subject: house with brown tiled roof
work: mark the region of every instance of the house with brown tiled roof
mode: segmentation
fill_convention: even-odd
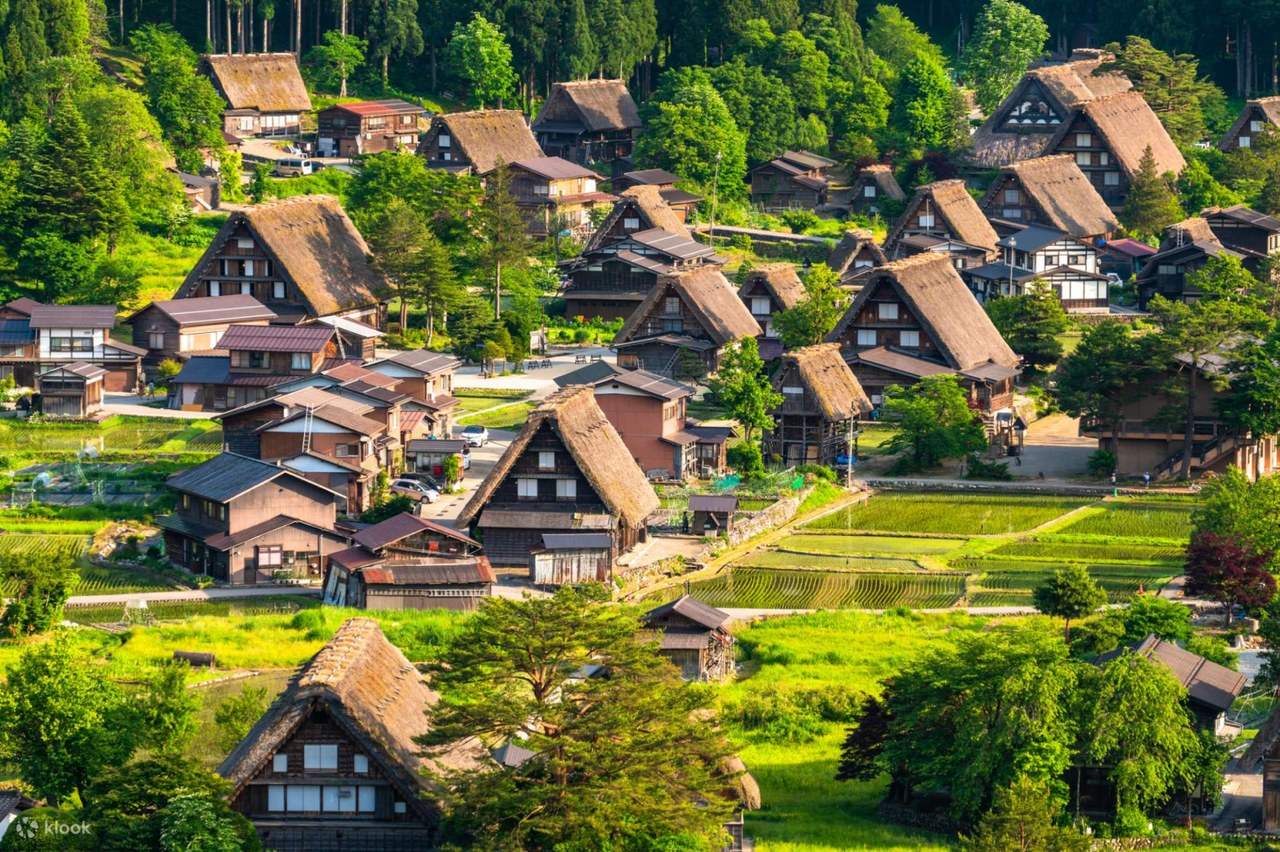
[[[132,327],[133,344],[146,350],[142,363],[145,370],[154,371],[163,360],[182,358],[216,349],[222,336],[231,324],[266,325],[277,317],[276,313],[249,295],[236,295],[164,300],[152,302],[126,318],[124,322]]]
[[[532,123],[532,129],[540,146],[547,155],[562,157],[580,163],[609,163],[632,156],[634,141],[643,125],[638,110],[624,80],[619,79],[592,79],[555,83]]]
[[[515,161],[545,156],[519,110],[477,110],[457,113],[440,113],[434,116],[418,148],[418,153],[425,158],[430,167],[475,174],[482,177],[489,174],[501,163],[509,164]]]
[[[872,412],[873,406],[853,372],[842,356],[838,343],[823,343],[786,352],[782,355],[782,365],[773,378],[773,387],[782,397],[782,401],[771,413],[774,425],[762,434],[762,448],[766,457],[787,465],[814,464],[833,465],[839,455],[851,450],[850,431],[856,427],[855,421]]]
[[[0,322],[0,376],[11,376],[19,386],[33,387],[39,374],[54,368],[75,363],[87,363],[104,369],[103,391],[134,391],[141,381],[141,360],[145,350],[111,337],[117,310],[115,305],[48,305],[23,297],[5,304]]]
[[[958,268],[980,265],[995,256],[998,235],[977,203],[969,193],[962,180],[950,179],[919,186],[885,239],[884,254],[895,260],[925,251],[947,254]]]
[[[321,156],[338,157],[351,157],[388,151],[415,150],[419,142],[419,122],[427,113],[421,106],[398,99],[379,100],[337,103],[317,113],[317,147]]]
[[[988,219],[1008,221],[1010,229],[1026,225],[1042,225],[1062,231],[1072,238],[1082,240],[1108,239],[1120,227],[1115,215],[1070,154],[1058,154],[1017,162],[1003,167],[979,204]]]
[[[526,566],[531,552],[542,546],[542,533],[594,532],[608,534],[613,556],[623,555],[646,537],[646,521],[659,507],[658,497],[614,428],[595,401],[591,387],[571,386],[557,391],[539,403],[460,514],[456,524],[482,543],[492,564]]]
[[[1280,129],[1280,96],[1270,96],[1247,101],[1239,116],[1220,142],[1219,146],[1224,152],[1251,148],[1254,140],[1265,131]]]
[[[815,209],[828,203],[831,181],[828,171],[837,164],[834,160],[806,151],[786,151],[777,157],[752,169],[749,176],[751,187],[751,203],[769,211],[780,211],[790,209]]]
[[[510,164],[510,192],[527,221],[529,233],[543,238],[567,230],[577,238],[586,239],[593,231],[591,214],[595,209],[614,205],[615,197],[598,189],[598,175],[584,166],[561,158],[546,156],[515,161]]]
[[[278,323],[294,323],[320,317],[343,316],[380,329],[387,281],[370,263],[370,249],[335,197],[320,195],[303,195],[254,205],[232,213],[175,294],[176,299],[247,294],[276,313]]]
[[[298,67],[297,55],[284,51],[280,53],[231,54],[206,55],[201,59],[200,70],[211,79],[215,88],[228,105],[223,114],[223,130],[238,137],[261,136],[297,136],[301,129],[301,115],[311,110],[311,101]]]
[[[862,288],[826,341],[840,344],[842,353],[873,405],[879,406],[889,385],[908,385],[923,377],[940,374],[957,375],[967,390],[972,408],[997,421],[1000,414],[1011,411],[1014,379],[1020,372],[1019,361],[968,289],[957,270],[946,257],[926,253],[891,262],[866,274]]]
[[[758,337],[763,331],[733,287],[717,267],[703,266],[659,276],[655,285],[627,319],[613,340],[612,346],[618,353],[619,366],[642,369],[676,379],[701,377],[716,370],[725,346],[747,337]]]

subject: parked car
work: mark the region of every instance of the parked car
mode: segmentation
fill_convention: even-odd
[[[276,161],[273,171],[275,175],[281,177],[301,176],[313,174],[315,168],[314,163],[309,159],[305,158],[283,158]]]
[[[437,489],[433,488],[418,480],[405,478],[398,478],[391,484],[390,489],[392,493],[407,496],[416,501],[421,501],[432,503],[439,499],[440,493]]]
[[[437,491],[443,491],[438,480],[430,474],[426,472],[405,471],[400,474],[400,479],[411,480],[422,484]]]
[[[484,447],[489,439],[489,435],[486,427],[478,425],[471,425],[464,427],[461,434],[468,445],[475,447]]]

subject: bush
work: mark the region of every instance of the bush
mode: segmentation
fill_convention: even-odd
[[[820,219],[814,211],[805,209],[785,210],[780,216],[784,223],[795,233],[801,233],[818,225]]]
[[[803,464],[795,467],[795,472],[815,479],[835,483],[837,480],[837,473],[830,467],[824,465],[812,464]]]
[[[1087,462],[1087,469],[1091,475],[1100,478],[1108,476],[1116,470],[1117,463],[1116,456],[1108,450],[1098,449],[1090,455]]]
[[[577,343],[588,343],[592,338],[592,333],[589,329],[583,328],[579,328],[573,332],[573,340]]]
[[[970,455],[967,460],[965,478],[972,480],[1005,481],[1011,481],[1013,477],[1009,470],[1007,463],[989,462],[982,459],[976,455]]]
[[[749,252],[753,250],[753,242],[751,237],[746,234],[733,234],[730,238],[729,243],[731,247],[740,250]]]
[[[727,455],[728,464],[741,475],[746,477],[761,475],[765,472],[762,453],[760,446],[754,443],[741,443],[729,448]]]

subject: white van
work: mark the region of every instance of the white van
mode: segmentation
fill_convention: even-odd
[[[285,158],[276,161],[273,171],[276,176],[283,177],[310,175],[315,171],[313,160],[305,158]]]

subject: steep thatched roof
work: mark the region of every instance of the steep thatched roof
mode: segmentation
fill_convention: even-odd
[[[739,290],[739,295],[745,297],[756,284],[763,284],[767,290],[784,309],[794,308],[806,295],[806,291],[793,263],[773,263],[758,266],[751,269],[746,276],[743,284]]]
[[[316,315],[322,316],[377,304],[387,285],[385,278],[373,269],[369,261],[369,248],[335,197],[323,195],[302,195],[250,206],[231,215],[178,291],[179,298],[192,294],[209,260],[243,223],[249,227],[272,258],[277,270],[296,285],[306,298]]]
[[[946,255],[926,252],[890,263],[869,273],[862,289],[827,339],[837,343],[881,282],[888,281],[929,335],[950,367],[964,372],[989,363],[1012,369],[1018,366],[1019,358],[1009,347],[971,293]]]
[[[545,426],[559,436],[581,472],[602,500],[610,513],[618,517],[629,526],[638,527],[659,507],[658,497],[617,432],[595,401],[593,388],[586,386],[570,386],[556,391],[544,399],[529,416],[519,434],[511,443],[461,512],[457,524],[461,528],[477,517],[537,432]]]
[[[825,418],[829,420],[847,420],[855,416],[870,412],[873,406],[857,379],[841,355],[839,343],[823,343],[788,351],[783,354],[783,370],[779,371],[779,381],[786,372],[786,366],[794,365],[801,382],[809,391]]]
[[[592,79],[557,83],[532,124],[536,130],[545,125],[578,123],[587,131],[622,130],[641,127],[642,123],[636,105],[623,79]]]
[[[1268,122],[1275,127],[1280,127],[1280,95],[1248,100],[1236,120],[1223,138],[1222,145],[1234,141],[1245,125],[1253,119],[1254,115],[1261,113],[1264,120]]]
[[[315,709],[322,709],[348,735],[361,745],[411,807],[429,814],[435,808],[420,797],[431,788],[420,769],[463,769],[480,765],[484,753],[477,743],[463,740],[425,761],[414,739],[430,729],[424,709],[436,703],[437,695],[429,689],[414,666],[384,637],[376,621],[365,617],[348,620],[328,643],[290,680],[285,690],[218,768],[218,773],[229,780],[238,794],[270,761],[277,751]]]
[[[920,207],[927,204],[938,222],[954,239],[995,252],[998,236],[983,212],[966,188],[963,180],[952,179],[935,182],[920,186],[885,241],[886,250],[895,245]]]
[[[1136,173],[1146,148],[1151,147],[1158,173],[1180,174],[1186,164],[1182,154],[1140,92],[1128,91],[1092,100],[1083,105],[1082,111],[1105,141],[1115,160],[1130,177]],[[1064,125],[1055,136],[1051,146],[1055,147],[1070,129]]]
[[[855,198],[860,187],[867,183],[873,183],[878,187],[881,196],[897,200],[905,199],[906,195],[897,181],[890,166],[885,164],[872,164],[861,169],[853,184],[855,191]]]
[[[707,335],[719,346],[734,340],[761,335],[762,330],[733,287],[716,266],[702,266],[661,276],[643,301],[626,320],[614,339],[614,345],[631,340],[641,325],[660,305],[660,300],[673,291],[695,315]]]
[[[641,225],[638,232],[657,228],[692,241],[692,235],[675,211],[665,200],[659,187],[654,185],[638,184],[622,191],[610,212],[593,234],[583,253],[592,251],[606,244],[611,230],[618,220],[632,212],[640,217]]]
[[[203,58],[204,67],[232,109],[249,109],[261,112],[303,112],[311,109],[311,102],[294,54],[285,52],[236,55],[208,55]]]
[[[521,160],[539,158],[544,155],[526,122],[522,113],[516,110],[478,110],[463,112],[438,114],[434,120],[447,127],[454,146],[460,149],[477,174],[484,175],[494,170],[499,161],[509,164]]]
[[[1117,218],[1069,153],[1021,161],[1004,167],[1002,173],[1013,177],[1034,203],[1045,222],[1073,237],[1080,238],[1112,233],[1120,227]],[[981,205],[989,210],[1001,202],[997,196],[1002,181],[996,180]]]
[[[1201,216],[1193,216],[1166,227],[1161,239],[1160,251],[1164,251],[1189,242],[1221,242],[1212,230],[1207,220]]]
[[[874,256],[876,265],[882,265],[888,262],[884,252],[874,240],[872,233],[864,230],[853,229],[847,230],[833,250],[827,261],[827,265],[839,276],[843,278],[851,269],[853,263],[857,256],[864,248],[869,249]]]

